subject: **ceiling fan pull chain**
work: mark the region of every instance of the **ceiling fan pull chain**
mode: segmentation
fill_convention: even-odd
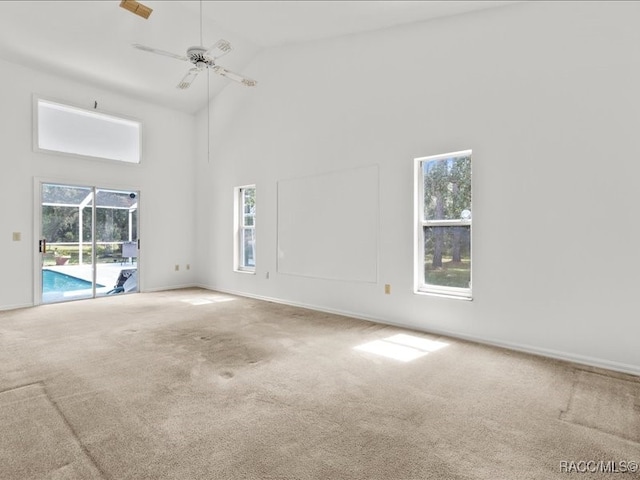
[[[202,0],[200,0],[200,45],[203,45],[203,23],[202,18],[203,20],[202,9],[203,7]]]

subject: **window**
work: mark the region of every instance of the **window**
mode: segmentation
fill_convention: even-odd
[[[472,222],[471,161],[471,150],[416,159],[416,238],[415,291],[419,293],[432,293],[467,298],[471,298],[471,226]]]
[[[235,271],[255,272],[255,235],[256,191],[255,186],[245,186],[235,188],[236,204],[236,216]]]
[[[141,155],[141,126],[140,122],[110,115],[91,110],[86,110],[38,98],[36,99],[34,147],[38,151],[50,151],[67,154],[113,160],[131,163],[139,163]]]

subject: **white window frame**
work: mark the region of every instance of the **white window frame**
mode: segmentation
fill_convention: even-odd
[[[245,225],[245,213],[244,192],[249,189],[254,189],[254,198],[256,198],[256,186],[254,184],[235,187],[234,190],[234,258],[234,271],[242,273],[250,273],[255,274],[256,256],[256,214],[255,207],[252,215],[253,219],[253,225]],[[254,266],[248,266],[245,265],[244,231],[253,231],[254,246],[253,250]]]
[[[142,158],[142,123],[137,119],[122,115],[103,112],[96,109],[92,110],[49,98],[43,97],[33,94],[33,151],[41,153],[50,153],[78,158],[114,162],[125,165],[140,165]],[[85,117],[96,119],[100,119],[106,122],[114,124],[126,125],[137,128],[137,153],[134,158],[113,157],[94,155],[90,153],[82,153],[61,149],[54,149],[41,146],[40,121],[40,104],[49,106],[55,109],[75,114],[78,118]]]
[[[414,294],[429,294],[471,300],[472,296],[472,285],[470,280],[469,288],[461,288],[425,284],[425,263],[424,228],[438,226],[469,226],[472,239],[472,218],[468,219],[432,220],[425,219],[424,204],[424,182],[422,166],[424,162],[442,160],[454,157],[471,157],[472,180],[473,176],[473,161],[472,150],[461,151],[416,158],[414,164],[414,178],[415,233],[414,242]],[[473,252],[471,251],[471,262],[473,262]],[[472,279],[473,266],[470,265]],[[473,184],[471,189],[473,203]],[[473,242],[471,241],[470,249],[472,250]]]

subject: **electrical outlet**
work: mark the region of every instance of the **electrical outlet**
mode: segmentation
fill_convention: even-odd
[[[386,294],[390,294],[391,292],[391,285],[389,284],[385,284],[384,289],[384,293]]]
[[[15,241],[21,241],[21,232],[13,232],[12,237],[14,242]]]
[[[179,271],[180,268],[178,264],[176,264],[174,268],[176,270],[174,271]]]

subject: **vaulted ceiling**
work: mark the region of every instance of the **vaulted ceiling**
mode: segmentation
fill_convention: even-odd
[[[207,75],[200,75],[186,91],[175,87],[191,66],[186,62],[134,49],[131,44],[136,43],[183,55],[190,46],[199,45],[202,25],[202,44],[207,48],[223,37],[232,44],[233,50],[216,62],[229,69],[251,77],[250,62],[263,49],[380,29],[514,3],[507,1],[211,1],[141,1],[154,10],[147,20],[119,7],[120,0],[83,1],[0,1],[0,58],[36,69],[135,96],[139,98],[186,112],[196,112],[207,103]],[[209,96],[214,96],[224,88],[248,88],[212,73]]]

